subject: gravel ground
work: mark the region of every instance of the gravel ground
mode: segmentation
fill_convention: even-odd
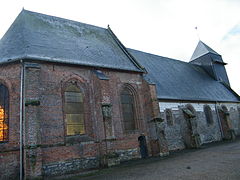
[[[167,157],[163,158],[158,157],[138,160],[128,162],[112,168],[104,169],[94,173],[93,175],[85,177],[77,176],[65,179],[70,179],[75,180],[79,179],[84,180],[226,180],[240,180],[240,141],[239,139],[233,142],[227,142],[217,143],[209,145],[197,150],[186,150],[176,153],[174,153]]]

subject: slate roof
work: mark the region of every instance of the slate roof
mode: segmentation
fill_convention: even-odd
[[[239,102],[240,100],[238,96],[231,90],[226,87],[226,86],[210,77],[200,66],[193,64],[184,62],[177,60],[151,54],[131,49],[127,49],[138,61],[141,64],[145,67],[148,73],[145,75],[145,79],[150,83],[156,84],[157,91],[157,95],[159,99],[177,100],[185,100],[208,101],[234,102]]]
[[[191,61],[196,59],[204,55],[209,53],[213,53],[213,54],[221,56],[219,54],[211,48],[201,41],[199,41],[197,46],[191,58]]]
[[[133,58],[129,57],[128,52],[123,51],[124,47],[119,47],[123,45],[119,44],[119,40],[115,38],[110,30],[78,22],[55,17],[24,10],[18,15],[18,16],[5,35],[0,41],[0,63],[4,63],[14,61],[21,59],[26,59],[48,61],[64,63],[77,64],[81,65],[99,67],[132,71],[143,72],[141,68]]]

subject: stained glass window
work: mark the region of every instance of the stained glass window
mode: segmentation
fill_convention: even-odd
[[[8,110],[9,107],[8,100],[9,97],[8,90],[4,85],[0,84],[0,142],[3,142],[8,141]]]

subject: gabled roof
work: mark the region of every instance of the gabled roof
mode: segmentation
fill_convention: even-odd
[[[220,56],[218,53],[211,48],[201,41],[199,41],[197,46],[191,58],[191,61],[196,59],[206,54],[211,53],[215,54]]]
[[[134,59],[129,56],[127,51],[123,51],[124,47],[119,47],[124,45],[118,43],[112,34],[109,29],[102,28],[78,22],[55,17],[24,10],[18,15],[18,16],[5,35],[0,41],[0,63],[10,62],[21,59],[26,59],[47,61],[82,65],[115,69],[143,72],[143,69],[136,63]]]
[[[159,99],[175,100],[208,101],[233,102],[238,102],[240,101],[239,97],[220,82],[216,81],[207,74],[200,66],[193,64],[180,61],[147,53],[135,50],[129,49],[128,50],[147,70],[148,74],[145,75],[145,79],[150,83],[156,84],[157,91],[157,95]]]

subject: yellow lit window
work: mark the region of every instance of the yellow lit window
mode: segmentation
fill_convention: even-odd
[[[4,85],[0,84],[0,142],[3,142],[8,141],[8,90]]]
[[[0,105],[0,141],[4,141],[6,137],[6,134],[8,130],[8,127],[6,123],[5,125],[4,118],[5,120],[4,115],[4,110]]]
[[[83,95],[80,89],[74,84],[69,83],[64,93],[65,102],[64,107],[65,116],[66,130],[66,134],[68,135],[72,135],[85,134],[84,119],[84,110],[83,99]]]

